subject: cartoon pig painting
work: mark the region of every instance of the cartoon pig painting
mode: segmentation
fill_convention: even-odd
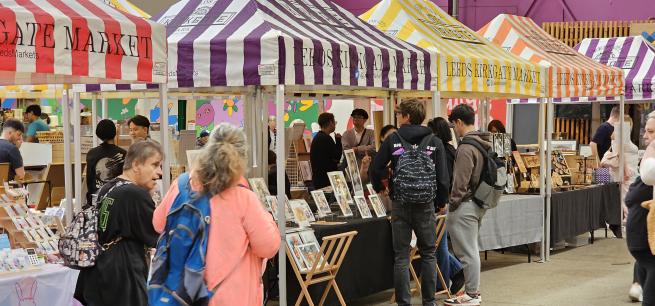
[[[198,109],[196,113],[196,124],[202,126],[208,126],[212,123],[214,122],[215,111],[211,103],[206,103],[201,106]]]

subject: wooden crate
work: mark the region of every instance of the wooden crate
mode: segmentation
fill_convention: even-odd
[[[573,47],[586,38],[601,38],[622,37],[631,35],[631,25],[634,23],[651,23],[655,20],[649,21],[585,21],[563,22],[544,22],[541,27],[552,36],[563,42],[569,46]]]
[[[554,123],[554,134],[565,135],[567,136],[562,136],[566,139],[574,139],[580,144],[589,144],[591,137],[591,119],[581,119],[559,118],[555,118]]]

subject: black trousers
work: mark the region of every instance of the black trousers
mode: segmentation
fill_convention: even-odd
[[[645,272],[645,277],[641,278],[642,282],[641,284],[643,292],[643,301],[642,306],[655,306],[655,256],[648,250],[643,250],[639,251],[630,251],[633,257],[636,259],[638,267]]]

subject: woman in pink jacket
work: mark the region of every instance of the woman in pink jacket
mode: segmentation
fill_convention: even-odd
[[[210,201],[211,211],[206,262],[205,278],[208,288],[218,288],[210,302],[212,306],[226,305],[233,306],[241,305],[248,306],[262,305],[263,301],[263,289],[261,280],[265,259],[273,257],[277,252],[280,245],[280,234],[271,216],[263,208],[255,194],[243,185],[247,156],[245,135],[240,129],[225,123],[218,126],[212,133],[209,141],[198,155],[191,168],[191,185],[194,190],[213,194]],[[156,231],[161,232],[165,229],[167,214],[178,193],[178,184],[174,182],[162,202],[154,212],[153,224]]]

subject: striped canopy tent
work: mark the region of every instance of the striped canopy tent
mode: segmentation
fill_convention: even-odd
[[[505,14],[500,14],[477,32],[497,45],[508,51],[532,62],[548,66],[547,90],[550,103],[542,105],[538,121],[540,134],[545,130],[547,149],[546,156],[551,156],[554,112],[554,102],[585,101],[593,101],[599,96],[622,96],[624,92],[623,83],[623,73],[621,69],[605,66],[585,56],[548,34],[529,18]],[[552,178],[549,174],[552,170],[552,158],[541,158],[541,164],[546,165],[545,170],[541,166],[542,174],[542,182],[540,190],[546,201],[546,218],[544,234],[545,243],[542,243],[542,259],[549,260],[550,254],[550,236],[551,196]],[[622,141],[623,137],[619,137],[621,151],[619,165],[619,173],[623,173],[624,158]],[[530,102],[540,102],[535,99],[512,100],[513,103]],[[625,124],[621,120],[617,133],[621,134]],[[623,98],[620,107],[622,115],[624,111]],[[542,157],[545,150],[539,150]],[[543,176],[546,181],[543,185]]]
[[[166,83],[166,39],[164,26],[118,10],[107,5],[101,1],[75,0],[0,0],[0,29],[6,35],[0,35],[0,85],[27,85],[46,84],[44,88],[32,87],[29,92],[54,90],[57,98],[61,93],[63,109],[63,122],[71,122],[69,115],[71,103],[74,114],[78,114],[80,109],[79,94],[73,92],[73,103],[70,102],[67,87],[71,84],[142,83]],[[64,124],[64,135],[65,165],[71,164],[71,134],[78,140],[80,136],[80,120],[74,120],[74,133],[70,132],[70,124]],[[66,211],[66,220],[71,220],[73,212],[73,185],[70,167],[65,167]],[[75,187],[76,208],[80,209],[82,202],[81,175],[75,175]],[[80,147],[78,141],[74,151],[76,173],[82,173]],[[63,83],[64,87],[52,87]]]
[[[545,97],[545,68],[508,53],[494,45],[446,13],[430,0],[384,0],[359,17],[391,35],[426,49],[437,55],[439,62],[438,68],[439,84],[438,88],[442,96],[455,97],[469,96],[476,97]]]
[[[208,0],[183,0],[174,5],[154,19],[167,26],[169,61],[169,84],[170,88],[235,87],[254,85],[279,85],[300,86],[317,90],[322,89],[351,87],[390,90],[431,90],[436,69],[434,57],[424,50],[388,36],[362,21],[344,9],[327,0],[284,1],[280,0],[228,0],[224,1]]]
[[[633,37],[603,38],[589,38],[585,39],[575,47],[576,50],[595,61],[605,65],[622,69],[625,76],[625,99],[629,101],[634,101],[651,100],[655,99],[653,92],[655,89],[655,47],[642,36],[635,36]],[[599,97],[598,100],[615,100],[615,97]]]
[[[268,114],[267,101],[274,96],[276,104],[277,128],[276,154],[278,202],[284,204],[284,167],[287,154],[284,120],[284,98],[291,95],[330,95],[378,97],[388,98],[402,94],[424,93],[429,96],[431,90],[436,89],[436,57],[425,50],[389,36],[328,0],[306,0],[300,1],[278,0],[182,0],[153,19],[167,26],[169,60],[168,69],[170,87],[180,91],[206,92],[211,91],[236,92],[244,96],[245,116],[256,120],[246,120],[245,129],[252,141],[250,174],[264,177],[268,171],[266,167],[268,154],[266,118]],[[284,304],[286,296],[286,278],[280,278],[280,304]],[[285,210],[279,210],[278,221],[280,232],[285,233]],[[283,247],[279,255],[281,271],[287,266]],[[393,108],[385,107],[386,118],[393,118]]]
[[[548,66],[547,89],[547,96],[553,98],[583,97],[618,96],[623,94],[623,74],[621,69],[605,66],[581,54],[550,35],[542,29],[530,18],[504,14],[500,14],[477,32],[497,45],[508,51],[532,62]],[[525,103],[528,100],[520,100]]]
[[[0,85],[112,83],[128,82],[161,83],[165,82],[166,71],[165,30],[163,26],[117,10],[100,2],[77,0],[62,0],[53,2],[45,0],[0,0],[0,25],[6,34],[0,42]]]

